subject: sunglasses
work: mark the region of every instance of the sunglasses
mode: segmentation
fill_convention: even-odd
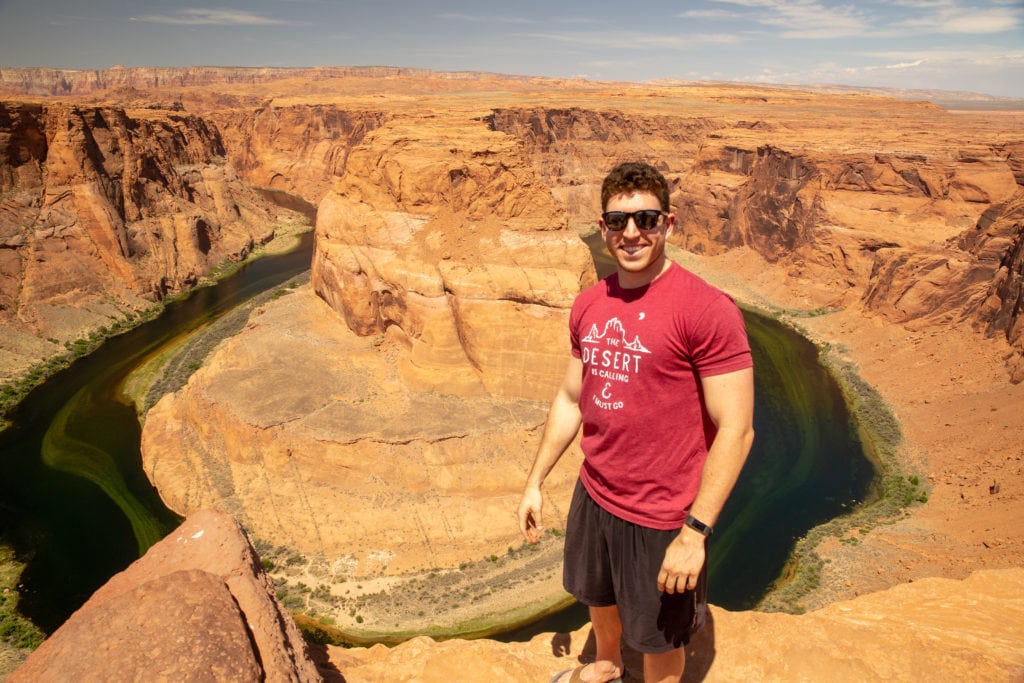
[[[623,230],[627,227],[629,219],[632,218],[637,228],[642,231],[651,231],[658,227],[661,222],[661,217],[666,214],[662,211],[649,209],[632,212],[612,211],[603,213],[602,218],[607,229],[618,232]]]

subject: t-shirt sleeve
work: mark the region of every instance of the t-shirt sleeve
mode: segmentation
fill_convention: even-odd
[[[729,296],[723,293],[713,299],[701,315],[692,333],[696,342],[691,346],[692,362],[700,375],[709,376],[724,374],[752,367],[753,363],[744,321],[740,310]]]
[[[580,298],[578,296],[571,309],[568,323],[569,329],[572,356],[578,359],[582,359],[582,353],[580,341],[579,327],[581,314],[580,308],[581,308]]]

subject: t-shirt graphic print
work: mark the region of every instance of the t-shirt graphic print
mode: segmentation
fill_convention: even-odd
[[[651,353],[642,343],[639,337],[628,340],[623,325],[619,318],[615,317],[606,322],[602,331],[597,324],[592,325],[590,332],[580,340],[582,359],[591,374],[605,381],[599,394],[592,397],[595,405],[603,410],[617,410],[623,408],[623,402],[615,398],[614,385],[621,383],[629,383],[631,374],[639,373],[642,357]]]

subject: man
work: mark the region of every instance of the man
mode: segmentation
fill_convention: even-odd
[[[519,526],[528,542],[536,542],[542,529],[542,483],[582,426],[581,446],[585,456],[569,512],[565,540],[564,586],[577,600],[588,606],[597,649],[595,662],[556,675],[551,681],[619,681],[623,675],[621,641],[643,654],[645,682],[679,681],[685,664],[685,646],[691,634],[702,625],[706,611],[706,541],[737,478],[752,444],[753,384],[752,361],[741,314],[729,297],[666,258],[665,245],[677,218],[670,212],[668,184],[656,169],[643,163],[624,163],[612,170],[602,183],[601,235],[616,264],[616,272],[577,296],[570,317],[572,352],[566,376],[554,399],[518,511]]]

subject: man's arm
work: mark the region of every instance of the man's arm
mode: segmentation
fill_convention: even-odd
[[[528,542],[535,543],[543,530],[542,519],[542,509],[543,503],[541,487],[546,477],[575,437],[581,425],[581,415],[579,405],[583,367],[581,360],[571,356],[565,377],[550,407],[543,434],[534,462],[528,477],[517,515],[521,531]]]
[[[714,525],[739,475],[753,442],[753,402],[754,390],[753,369],[747,369],[701,379],[705,404],[711,418],[717,427],[717,433],[709,451],[698,492],[690,511],[693,516],[708,525]],[[658,588],[671,594],[694,588],[705,559],[704,536],[685,524],[679,535],[668,547],[658,579]]]

